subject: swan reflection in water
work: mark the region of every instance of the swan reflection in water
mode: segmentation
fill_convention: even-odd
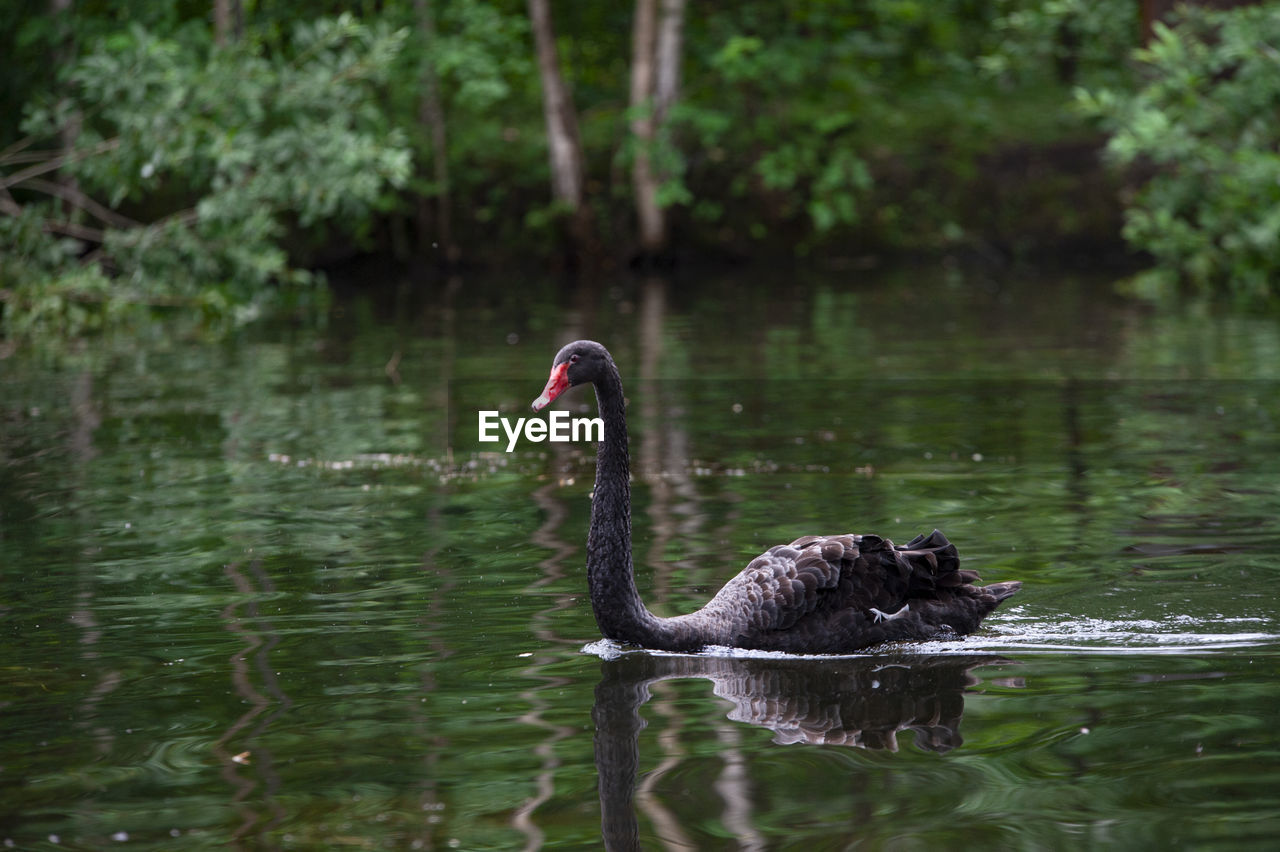
[[[898,751],[900,732],[910,732],[918,749],[942,753],[961,746],[960,724],[964,707],[964,692],[981,681],[970,673],[975,667],[1009,662],[994,656],[889,656],[825,658],[728,657],[667,655],[633,652],[603,660],[592,713],[595,729],[594,744],[605,846],[610,850],[639,849],[638,820],[632,803],[639,761],[639,733],[646,725],[638,710],[650,699],[650,686],[663,680],[697,678],[711,679],[714,694],[732,703],[728,718],[773,730],[775,743],[839,746]]]

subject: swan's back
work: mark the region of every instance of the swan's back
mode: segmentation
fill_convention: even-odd
[[[787,545],[776,546],[756,558],[699,611],[676,619],[686,629],[702,633],[709,644],[797,653],[846,653],[883,642],[931,638],[943,634],[964,634],[974,631],[986,615],[1021,586],[1015,582],[976,587],[977,572],[960,569],[957,550],[938,530],[900,546],[874,535],[805,536]]]

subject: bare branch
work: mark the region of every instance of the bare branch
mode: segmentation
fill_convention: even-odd
[[[0,187],[5,188],[16,185],[33,177],[60,169],[63,165],[113,150],[119,146],[120,142],[119,137],[114,137],[89,148],[69,152],[63,155],[57,156],[47,161],[16,172],[3,178],[0,182]]]
[[[12,167],[28,163],[38,163],[45,162],[50,158],[65,153],[65,149],[44,149],[24,150],[5,155],[0,155],[0,166],[6,167]]]
[[[109,226],[121,229],[139,227],[140,223],[105,206],[75,187],[63,185],[37,178],[30,178],[24,182],[23,187],[53,195],[84,210]]]
[[[172,222],[184,225],[190,225],[195,223],[199,219],[196,207],[192,207],[177,211],[156,221],[150,227],[158,228]]]
[[[27,136],[14,142],[0,152],[0,162],[4,161],[8,158],[22,151],[34,143],[36,137],[32,136]]]
[[[12,197],[7,188],[0,187],[0,211],[12,216],[19,216],[22,212],[22,208]]]
[[[105,230],[68,222],[49,221],[43,222],[44,231],[54,233],[59,233],[90,242],[101,244],[105,237]]]

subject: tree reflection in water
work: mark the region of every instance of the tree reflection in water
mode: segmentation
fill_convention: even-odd
[[[603,840],[609,850],[640,849],[638,820],[633,804],[639,760],[639,734],[646,724],[638,711],[649,699],[652,684],[671,679],[706,678],[712,681],[714,694],[734,704],[727,717],[773,730],[775,743],[826,745],[897,751],[899,731],[911,731],[917,749],[943,753],[961,746],[960,723],[964,711],[964,691],[980,682],[970,673],[975,667],[1008,662],[995,656],[886,656],[822,659],[655,655],[638,651],[603,661],[592,713],[595,729],[594,752],[599,781]]]

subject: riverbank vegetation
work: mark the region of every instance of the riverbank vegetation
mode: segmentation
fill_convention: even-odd
[[[1229,12],[1186,10],[1155,20],[1147,3],[865,0],[798,2],[575,4],[535,0],[391,0],[317,18],[314,5],[221,0],[206,4],[51,2],[0,11],[6,62],[0,91],[0,306],[5,336],[74,335],[158,308],[186,311],[217,329],[250,319],[286,299],[300,304],[323,297],[316,270],[361,253],[378,252],[441,268],[519,261],[592,268],[626,263],[665,264],[684,258],[806,258],[855,265],[873,253],[960,252],[1003,261],[1041,254],[1098,256],[1128,249],[1150,253],[1149,292],[1172,292],[1187,284],[1256,302],[1276,296],[1280,253],[1277,50],[1280,46],[1280,6],[1262,3]]]

